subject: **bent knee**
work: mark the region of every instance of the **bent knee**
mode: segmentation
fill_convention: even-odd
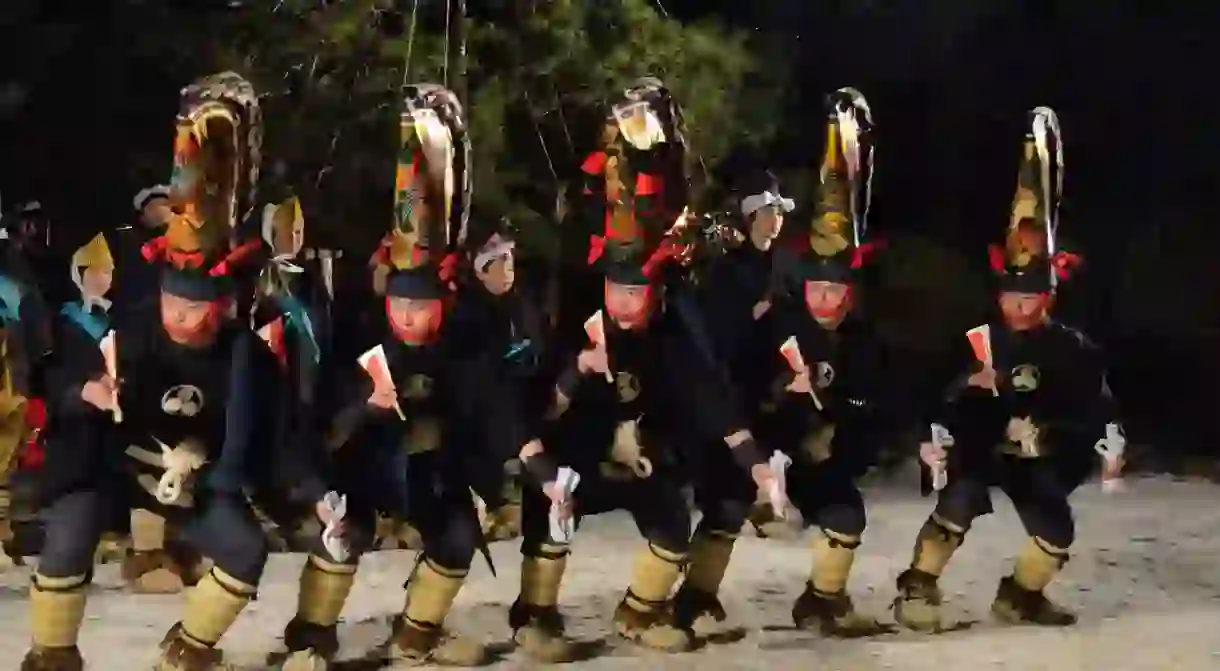
[[[212,560],[215,566],[238,581],[250,585],[258,585],[270,553],[270,543],[260,527],[238,527],[231,530],[223,543],[217,543],[215,548],[200,548],[201,552]]]
[[[1026,525],[1026,530],[1029,535],[1044,542],[1040,544],[1049,547],[1048,551],[1056,549],[1066,552],[1073,545],[1075,538],[1075,525],[1072,517],[1069,513],[1031,516]]]
[[[475,554],[483,539],[482,531],[473,517],[468,520],[464,517],[454,520],[441,532],[434,535],[423,534],[424,553],[430,561],[446,569],[454,571],[466,571],[470,569]]]
[[[702,516],[698,528],[701,533],[718,533],[736,535],[748,519],[752,503],[733,500],[726,500],[717,502],[702,509]]]
[[[845,544],[853,538],[857,546],[866,528],[867,522],[866,512],[862,505],[834,505],[826,508],[818,516],[819,526],[832,538],[841,539]]]

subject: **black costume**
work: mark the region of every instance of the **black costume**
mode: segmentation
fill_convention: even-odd
[[[555,361],[552,333],[536,298],[516,275],[514,238],[502,221],[496,228],[473,227],[467,242],[471,277],[461,285],[446,323],[451,355],[485,370],[489,385],[466,393],[476,394],[486,420],[468,427],[470,441],[487,443],[490,454],[503,454],[515,458],[519,449],[539,433],[542,418],[552,399]],[[482,524],[492,540],[514,535],[514,517],[519,517],[519,505],[513,510],[505,508],[513,497],[504,486],[504,465],[490,462],[480,454],[468,465],[475,493],[483,500],[487,514]]]
[[[1080,333],[1043,316],[1025,328],[1013,329],[1004,319],[979,327],[974,344],[984,351],[972,351],[964,337],[958,375],[948,389],[946,402],[934,418],[937,442],[947,446],[947,457],[939,465],[946,477],[935,511],[920,530],[912,566],[898,580],[897,614],[900,622],[915,629],[935,630],[940,627],[938,579],[976,517],[992,512],[989,488],[997,484],[1012,501],[1030,538],[1016,560],[1013,574],[1002,580],[992,610],[1003,619],[1057,625],[1073,624],[1076,617],[1049,601],[1042,593],[1065,562],[1075,534],[1068,496],[1090,472],[1095,450],[1108,447],[1121,451],[1123,442],[1107,386],[1101,352]],[[1078,258],[1054,248],[1062,162],[1058,123],[1053,111],[1040,107],[1031,113],[1031,132],[1026,136],[1013,211],[1005,246],[992,248],[992,266],[998,274],[1001,292],[1041,300],[1046,311],[1059,282]],[[996,371],[994,390],[973,385],[968,380],[986,367]]]
[[[666,163],[683,147],[674,127],[674,103],[660,83],[647,79],[629,91],[608,122],[596,172],[605,177],[604,200],[585,211],[604,224],[605,236],[594,238],[589,261],[603,271],[607,290],[647,292],[646,316],[630,330],[620,327],[615,317],[598,310],[586,324],[593,351],[604,347],[610,368],[603,373],[581,371],[580,357],[572,357],[557,380],[557,409],[563,415],[545,435],[546,453],[524,459],[526,471],[539,483],[560,486],[557,464],[564,463],[582,477],[572,496],[577,526],[581,517],[615,509],[628,509],[648,544],[637,556],[632,581],[614,614],[615,628],[626,638],[655,649],[681,652],[693,645],[689,631],[673,626],[667,615],[670,594],[681,573],[689,545],[690,524],[677,451],[683,443],[703,445],[720,440],[719,450],[729,454],[728,437],[737,436],[735,451],[753,458],[753,442],[728,397],[720,398],[710,359],[691,345],[690,323],[664,298],[663,270],[678,250],[664,234],[684,203],[679,186],[649,170]],[[562,637],[563,627],[556,603],[569,549],[569,538],[554,537],[549,517],[553,502],[536,488],[525,488],[523,495],[521,594],[509,613],[516,640],[532,655],[550,663],[570,658],[571,648]]]
[[[758,271],[739,270],[739,286],[765,287],[772,293],[734,296],[735,320],[721,327],[730,333],[748,318],[755,328],[724,350],[732,381],[749,414],[753,430],[763,444],[785,452],[791,461],[786,478],[787,494],[807,524],[817,524],[823,532],[814,540],[814,563],[808,584],[792,610],[797,626],[816,626],[835,634],[871,633],[876,624],[856,615],[844,587],[866,523],[864,501],[853,480],[864,472],[881,446],[902,430],[902,403],[886,373],[886,352],[866,321],[852,310],[853,277],[874,245],[864,241],[872,160],[870,111],[862,95],[845,88],[830,98],[826,148],[821,169],[817,208],[803,249],[778,251],[795,255],[768,285]],[[734,485],[731,463],[704,464],[701,480],[720,483],[699,502],[706,515],[695,535],[696,550],[678,604],[680,617],[687,622],[704,613],[724,618],[715,596],[731,553],[733,540],[753,499],[748,482],[738,476]],[[824,320],[807,306],[806,292],[819,285],[841,286],[844,298],[835,315]],[[788,390],[797,375],[808,379],[812,393]],[[770,305],[764,313],[757,302],[765,299]]]
[[[292,656],[303,662],[331,659],[339,647],[334,629],[354,578],[360,554],[372,546],[378,512],[411,521],[422,537],[423,550],[406,586],[406,604],[394,622],[390,655],[434,663],[464,666],[481,664],[487,656],[481,644],[447,635],[442,625],[483,541],[464,467],[476,445],[461,441],[461,429],[479,420],[469,390],[480,388],[478,369],[467,360],[451,356],[446,325],[416,341],[397,331],[392,315],[401,301],[416,310],[421,305],[435,307],[437,317],[448,298],[453,246],[466,217],[460,204],[469,203],[469,194],[459,198],[457,191],[465,184],[464,163],[451,160],[466,140],[462,109],[452,92],[430,84],[408,88],[397,143],[397,181],[393,227],[377,256],[389,270],[386,287],[384,333],[357,361],[335,362],[335,383],[339,399],[326,440],[332,453],[328,473],[336,490],[347,496],[346,556],[336,556],[325,547],[313,551],[302,575],[300,608],[284,636]],[[376,406],[369,400],[379,394],[393,399],[393,408]]]
[[[146,498],[145,506],[182,521],[188,537],[215,565],[188,595],[184,618],[166,634],[159,669],[170,671],[217,668],[221,655],[214,647],[255,593],[268,552],[266,539],[244,496],[250,481],[247,464],[263,458],[257,450],[276,447],[274,410],[279,391],[274,362],[249,330],[225,318],[229,268],[239,260],[228,247],[237,209],[252,202],[261,132],[256,96],[247,81],[230,72],[202,79],[183,90],[175,143],[174,217],[165,235],[145,245],[145,257],[161,264],[162,298],[208,308],[202,326],[174,341],[167,331],[166,313],[141,315],[119,324],[104,351],[85,338],[58,360],[57,385],[50,395],[58,407],[48,435],[46,475],[59,485],[46,509],[46,542],[31,592],[35,642],[22,669],[80,669],[81,657],[75,645],[97,543],[110,510],[126,510],[135,496]],[[104,380],[121,380],[108,413],[84,401],[83,387]],[[276,470],[287,478],[303,477],[287,459]],[[109,432],[89,429],[120,420]],[[178,343],[191,337],[200,338],[193,346]]]

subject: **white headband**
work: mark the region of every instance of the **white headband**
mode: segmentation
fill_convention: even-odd
[[[790,212],[794,210],[795,204],[792,199],[785,198],[778,194],[768,191],[746,197],[742,200],[741,207],[743,216],[748,216],[765,207],[776,205],[780,206],[783,212]]]
[[[497,258],[511,254],[515,248],[515,241],[496,236],[496,241],[480,250],[476,255],[474,261],[475,268],[480,270]]]
[[[145,206],[152,200],[158,198],[168,198],[170,193],[170,187],[166,185],[156,185],[142,189],[136,194],[133,200],[133,208],[138,212],[142,212]]]

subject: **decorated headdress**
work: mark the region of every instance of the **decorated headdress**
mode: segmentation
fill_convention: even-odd
[[[871,140],[873,125],[870,108],[864,97],[854,88],[841,88],[828,98],[828,118],[826,124],[826,143],[815,191],[814,215],[802,243],[802,258],[799,267],[802,280],[850,283],[855,271],[862,267],[876,244],[867,242],[867,220],[871,199],[871,182],[874,160],[874,151]]]
[[[592,235],[587,263],[600,265],[609,280],[622,284],[643,285],[653,281],[663,262],[674,255],[673,245],[666,243],[666,233],[686,204],[688,184],[684,173],[685,145],[680,126],[680,110],[662,83],[654,78],[644,78],[625,91],[622,99],[613,107],[601,134],[601,148],[588,156],[581,167],[587,181],[582,197],[582,208],[594,230],[603,229],[602,235]]]
[[[78,288],[83,290],[83,279],[82,274],[84,269],[95,268],[112,272],[115,268],[115,263],[106,239],[102,233],[98,233],[95,237],[74,252],[70,261],[70,273],[72,281]]]
[[[454,251],[465,239],[470,199],[470,153],[462,104],[453,92],[436,84],[418,84],[406,88],[403,111],[400,118],[392,227],[375,257],[377,263],[391,268],[386,291],[391,296],[434,298],[444,295],[455,264]]]
[[[168,195],[173,213],[164,235],[146,244],[143,251],[146,260],[164,263],[163,289],[194,300],[214,300],[228,291],[228,277],[233,265],[251,256],[259,247],[258,240],[234,247],[235,229],[254,206],[261,162],[262,120],[257,96],[251,84],[237,73],[227,72],[203,78],[182,89],[173,150],[174,172]]]
[[[1081,260],[1077,255],[1057,250],[1056,237],[1063,182],[1063,152],[1060,126],[1055,112],[1047,107],[1037,107],[1029,113],[1030,129],[1025,136],[1011,216],[1003,246],[993,245],[990,250],[991,266],[1000,277],[1002,290],[1029,293],[1047,293],[1055,289],[1059,281],[1068,277],[1069,273]]]

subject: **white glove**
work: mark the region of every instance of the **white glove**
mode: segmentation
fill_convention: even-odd
[[[1127,442],[1120,426],[1112,422],[1107,424],[1104,437],[1098,440],[1094,448],[1103,461],[1101,484],[1103,491],[1113,492],[1121,490],[1122,486],[1121,470],[1124,463],[1123,459]]]
[[[947,460],[946,449],[955,446],[955,439],[945,426],[936,423],[931,423],[931,441],[936,459],[928,464],[931,471],[934,491],[941,491],[948,483],[947,472]]]
[[[324,496],[323,501],[329,510],[330,514],[328,521],[321,534],[322,543],[330,556],[339,562],[345,562],[351,553],[347,543],[337,529],[338,525],[344,518],[346,514],[346,495],[340,495],[334,491],[330,491]]]
[[[779,519],[787,519],[789,503],[786,491],[786,470],[792,463],[792,459],[779,450],[775,450],[769,460],[769,465],[774,475],[768,495],[775,517]]]
[[[576,516],[569,516],[565,519],[561,519],[559,505],[553,501],[549,514],[549,535],[552,542],[563,544],[569,544],[574,536]],[[565,500],[570,500],[580,481],[580,475],[570,467],[559,467],[555,482],[556,486],[564,492]]]

